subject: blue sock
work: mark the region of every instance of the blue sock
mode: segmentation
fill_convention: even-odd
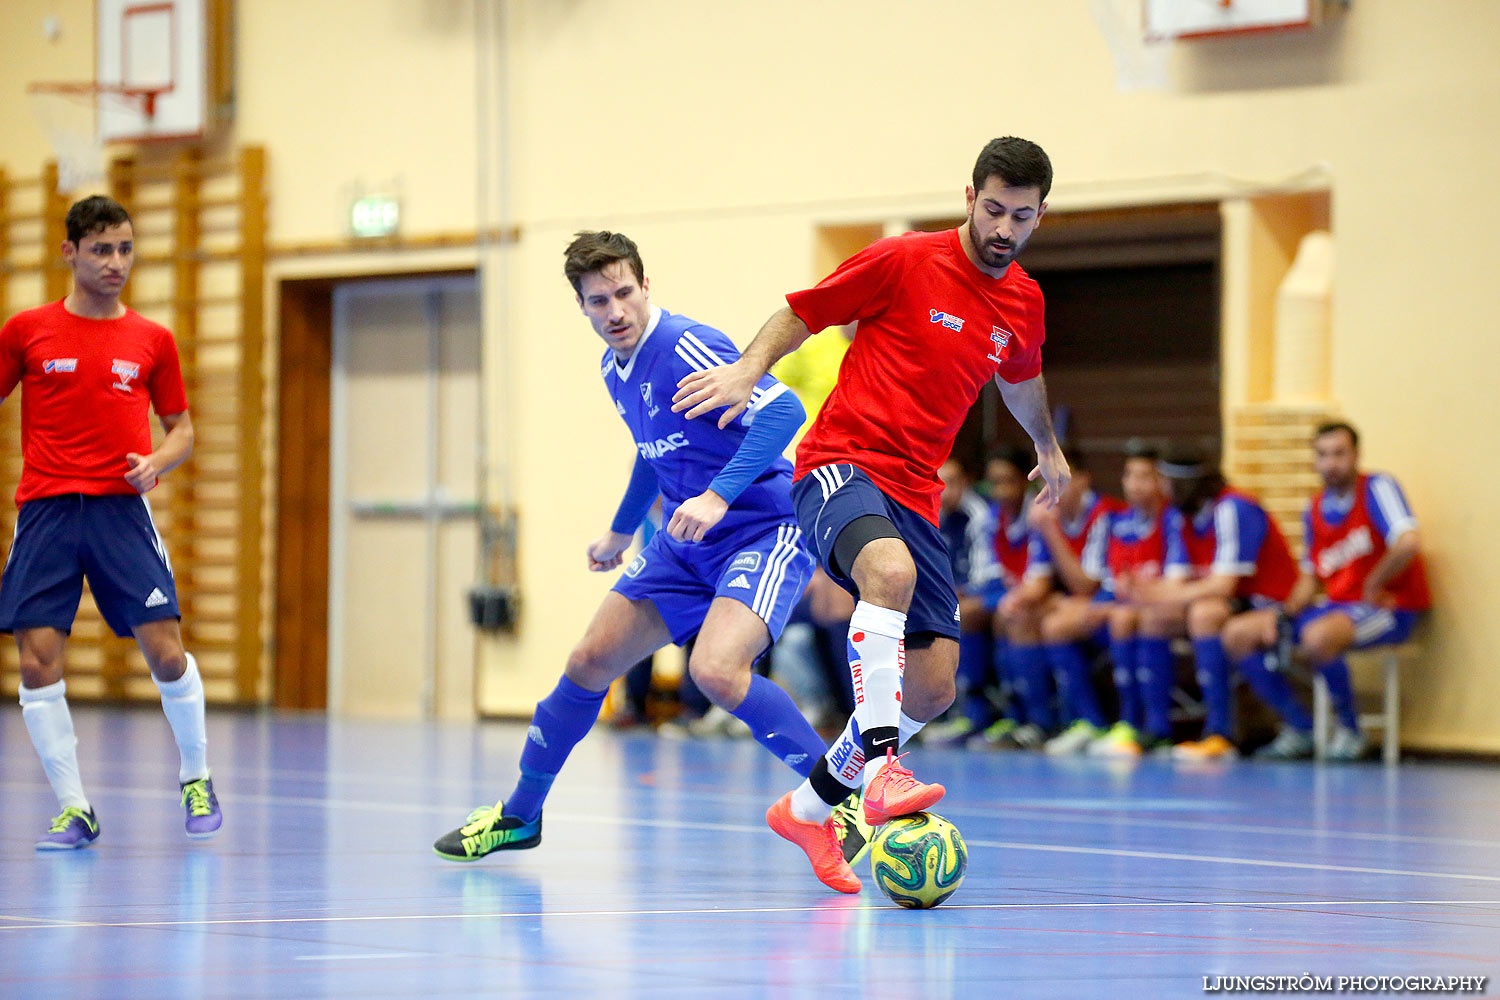
[[[1168,638],[1142,637],[1136,641],[1136,675],[1141,694],[1144,734],[1157,739],[1171,736],[1170,710],[1175,664]],[[1224,713],[1227,720],[1227,706]]]
[[[530,823],[540,815],[544,801],[556,777],[574,746],[586,735],[596,720],[607,692],[590,692],[563,676],[550,694],[537,704],[520,761],[521,776],[511,795],[504,800],[504,813]]]
[[[992,674],[1003,696],[1004,714],[1020,725],[1028,721],[1027,709],[1017,682],[1019,676],[1014,660],[1013,649],[1006,640],[997,637],[993,644]]]
[[[772,681],[757,674],[752,674],[748,693],[732,714],[749,726],[754,737],[760,744],[804,778],[808,776],[826,748],[823,741],[801,713],[785,690]]]
[[[1050,732],[1055,727],[1055,718],[1052,706],[1052,690],[1051,677],[1044,651],[1040,645],[1013,645],[1011,661],[1015,668],[1015,685],[1025,706],[1027,721]]]
[[[1144,729],[1142,706],[1136,676],[1136,641],[1134,637],[1124,639],[1110,638],[1110,654],[1113,666],[1113,677],[1120,703],[1120,719],[1138,730]]]
[[[1092,683],[1089,663],[1085,658],[1081,647],[1077,642],[1045,645],[1046,657],[1053,667],[1062,695],[1062,699],[1066,713],[1073,720],[1084,720],[1097,727],[1101,727],[1106,723]]]
[[[964,716],[977,728],[981,728],[988,723],[991,712],[984,691],[992,665],[991,638],[983,633],[962,633],[959,640],[959,658],[956,682]]]
[[[1255,692],[1291,726],[1304,732],[1309,732],[1313,727],[1312,720],[1308,712],[1302,707],[1285,676],[1279,672],[1270,672],[1265,665],[1265,655],[1259,651],[1247,656],[1238,663],[1239,669]]]
[[[1232,737],[1229,670],[1227,658],[1220,639],[1216,636],[1211,638],[1193,639],[1193,645],[1197,677],[1203,696],[1206,712],[1202,736],[1218,735],[1227,739]]]
[[[1358,731],[1358,720],[1350,676],[1347,664],[1343,657],[1318,667],[1326,683],[1331,701],[1341,725],[1353,731]]]

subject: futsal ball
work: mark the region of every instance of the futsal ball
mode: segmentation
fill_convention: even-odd
[[[959,831],[949,821],[934,813],[921,812],[893,819],[878,829],[870,853],[873,879],[882,892],[894,902],[905,908],[923,909],[935,907],[947,899],[961,885],[967,866],[967,850]]]

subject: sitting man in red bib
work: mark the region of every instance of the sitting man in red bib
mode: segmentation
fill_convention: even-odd
[[[1370,749],[1359,729],[1345,654],[1348,650],[1401,642],[1409,637],[1420,613],[1430,607],[1430,595],[1420,554],[1417,523],[1397,482],[1387,474],[1359,472],[1358,432],[1349,424],[1340,422],[1321,425],[1313,436],[1314,464],[1324,486],[1310,501],[1304,517],[1307,556],[1295,589],[1279,609],[1256,609],[1230,619],[1221,636],[1227,654],[1239,663],[1243,676],[1286,723],[1279,736],[1255,755],[1272,759],[1307,758],[1313,754],[1312,719],[1294,695],[1284,673],[1267,669],[1264,652],[1278,646],[1278,634],[1289,634],[1326,681],[1339,723],[1325,756],[1333,760],[1358,760]]]

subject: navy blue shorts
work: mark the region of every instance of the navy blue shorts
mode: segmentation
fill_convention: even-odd
[[[100,496],[70,494],[29,500],[21,506],[9,555],[0,584],[0,631],[49,626],[70,634],[77,613],[85,577],[104,620],[118,636],[129,637],[136,626],[156,620],[181,617],[166,546],[156,529],[145,496],[123,494]]]
[[[958,601],[947,544],[934,524],[887,496],[865,472],[850,464],[836,464],[811,470],[792,485],[792,496],[804,534],[810,541],[824,571],[858,599],[857,589],[853,581],[830,564],[839,534],[853,521],[868,514],[889,519],[906,545],[916,567],[917,582],[907,617],[907,634],[930,632],[956,639],[960,636]]]

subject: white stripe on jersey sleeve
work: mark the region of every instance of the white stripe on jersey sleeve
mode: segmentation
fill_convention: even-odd
[[[682,341],[690,343],[700,353],[714,366],[724,366],[727,362],[705,343],[688,329],[682,335]]]
[[[1393,480],[1386,474],[1375,474],[1370,477],[1370,489],[1382,516],[1387,521],[1388,529],[1385,540],[1388,545],[1393,544],[1400,536],[1417,527],[1417,520],[1405,502],[1400,490]]]
[[[677,346],[677,353],[693,367],[697,370],[705,370],[712,367],[726,366],[727,361],[689,330],[683,332]],[[752,388],[752,400],[756,400],[768,390],[761,389],[758,385]]]
[[[1237,505],[1229,500],[1223,500],[1218,503],[1214,512],[1215,538],[1215,556],[1209,572],[1214,575],[1237,576],[1251,576],[1255,570],[1255,562],[1237,562],[1240,551]]]
[[[1112,515],[1105,514],[1096,518],[1089,530],[1080,562],[1085,576],[1096,582],[1102,581],[1108,576],[1107,555],[1110,523]]]
[[[789,390],[784,383],[777,382],[768,389],[763,390],[757,399],[752,392],[752,399],[742,419],[747,426],[752,422],[755,416],[771,402]]]

